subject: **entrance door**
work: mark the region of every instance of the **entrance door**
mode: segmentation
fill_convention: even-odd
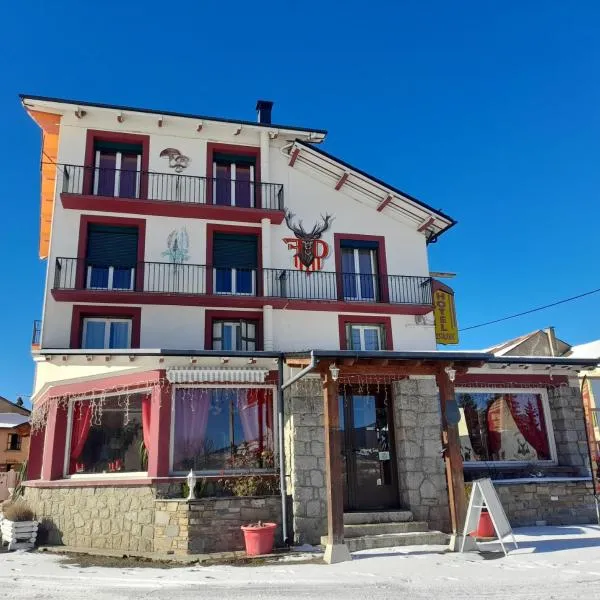
[[[344,459],[342,463],[344,486],[344,499],[345,509],[352,510],[381,509],[398,507],[398,490],[393,431],[393,423],[390,390],[381,385],[381,391],[374,393],[358,393],[357,389],[350,386],[341,387],[339,400],[341,439],[341,446]]]

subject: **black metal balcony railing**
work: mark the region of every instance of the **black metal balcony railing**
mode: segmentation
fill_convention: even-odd
[[[72,194],[80,194],[136,199],[175,202],[181,204],[231,206],[243,208],[258,208],[274,210],[284,210],[283,185],[279,184],[193,176],[169,173],[114,169],[61,164],[62,181],[62,192]]]
[[[41,336],[41,324],[42,324],[41,320],[34,320],[33,324],[32,337],[32,345],[38,345],[40,344]]]
[[[309,273],[292,269],[250,269],[218,268],[202,265],[153,262],[139,263],[133,267],[123,266],[94,265],[85,259],[67,258],[56,258],[53,288],[57,290],[94,290],[147,293],[196,295],[240,295],[303,300],[349,301],[417,305],[432,305],[431,277],[390,275],[386,276],[316,271]]]

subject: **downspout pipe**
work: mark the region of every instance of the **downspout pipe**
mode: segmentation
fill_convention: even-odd
[[[287,495],[285,471],[285,457],[284,434],[284,401],[283,378],[283,355],[278,358],[278,388],[277,407],[279,456],[280,484],[282,524],[282,536],[284,544],[288,544],[287,519]]]
[[[313,370],[314,370],[317,365],[318,361],[315,356],[313,351],[311,351],[310,356],[310,361],[309,365],[301,370],[287,381],[281,385],[281,389],[284,390],[291,386],[294,383],[302,378]]]

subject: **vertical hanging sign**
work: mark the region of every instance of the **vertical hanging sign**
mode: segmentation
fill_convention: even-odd
[[[457,344],[459,340],[458,333],[458,327],[455,308],[454,291],[449,287],[434,279],[432,283],[436,342],[444,345],[453,344]]]

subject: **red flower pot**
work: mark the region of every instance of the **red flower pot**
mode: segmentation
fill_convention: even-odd
[[[250,556],[254,556],[271,553],[274,545],[274,537],[277,524],[273,523],[264,523],[259,525],[254,524],[240,527],[244,534],[246,554]]]
[[[480,538],[491,538],[496,537],[496,535],[493,523],[489,513],[485,510],[481,510],[480,516],[477,529],[475,533],[475,537]]]

